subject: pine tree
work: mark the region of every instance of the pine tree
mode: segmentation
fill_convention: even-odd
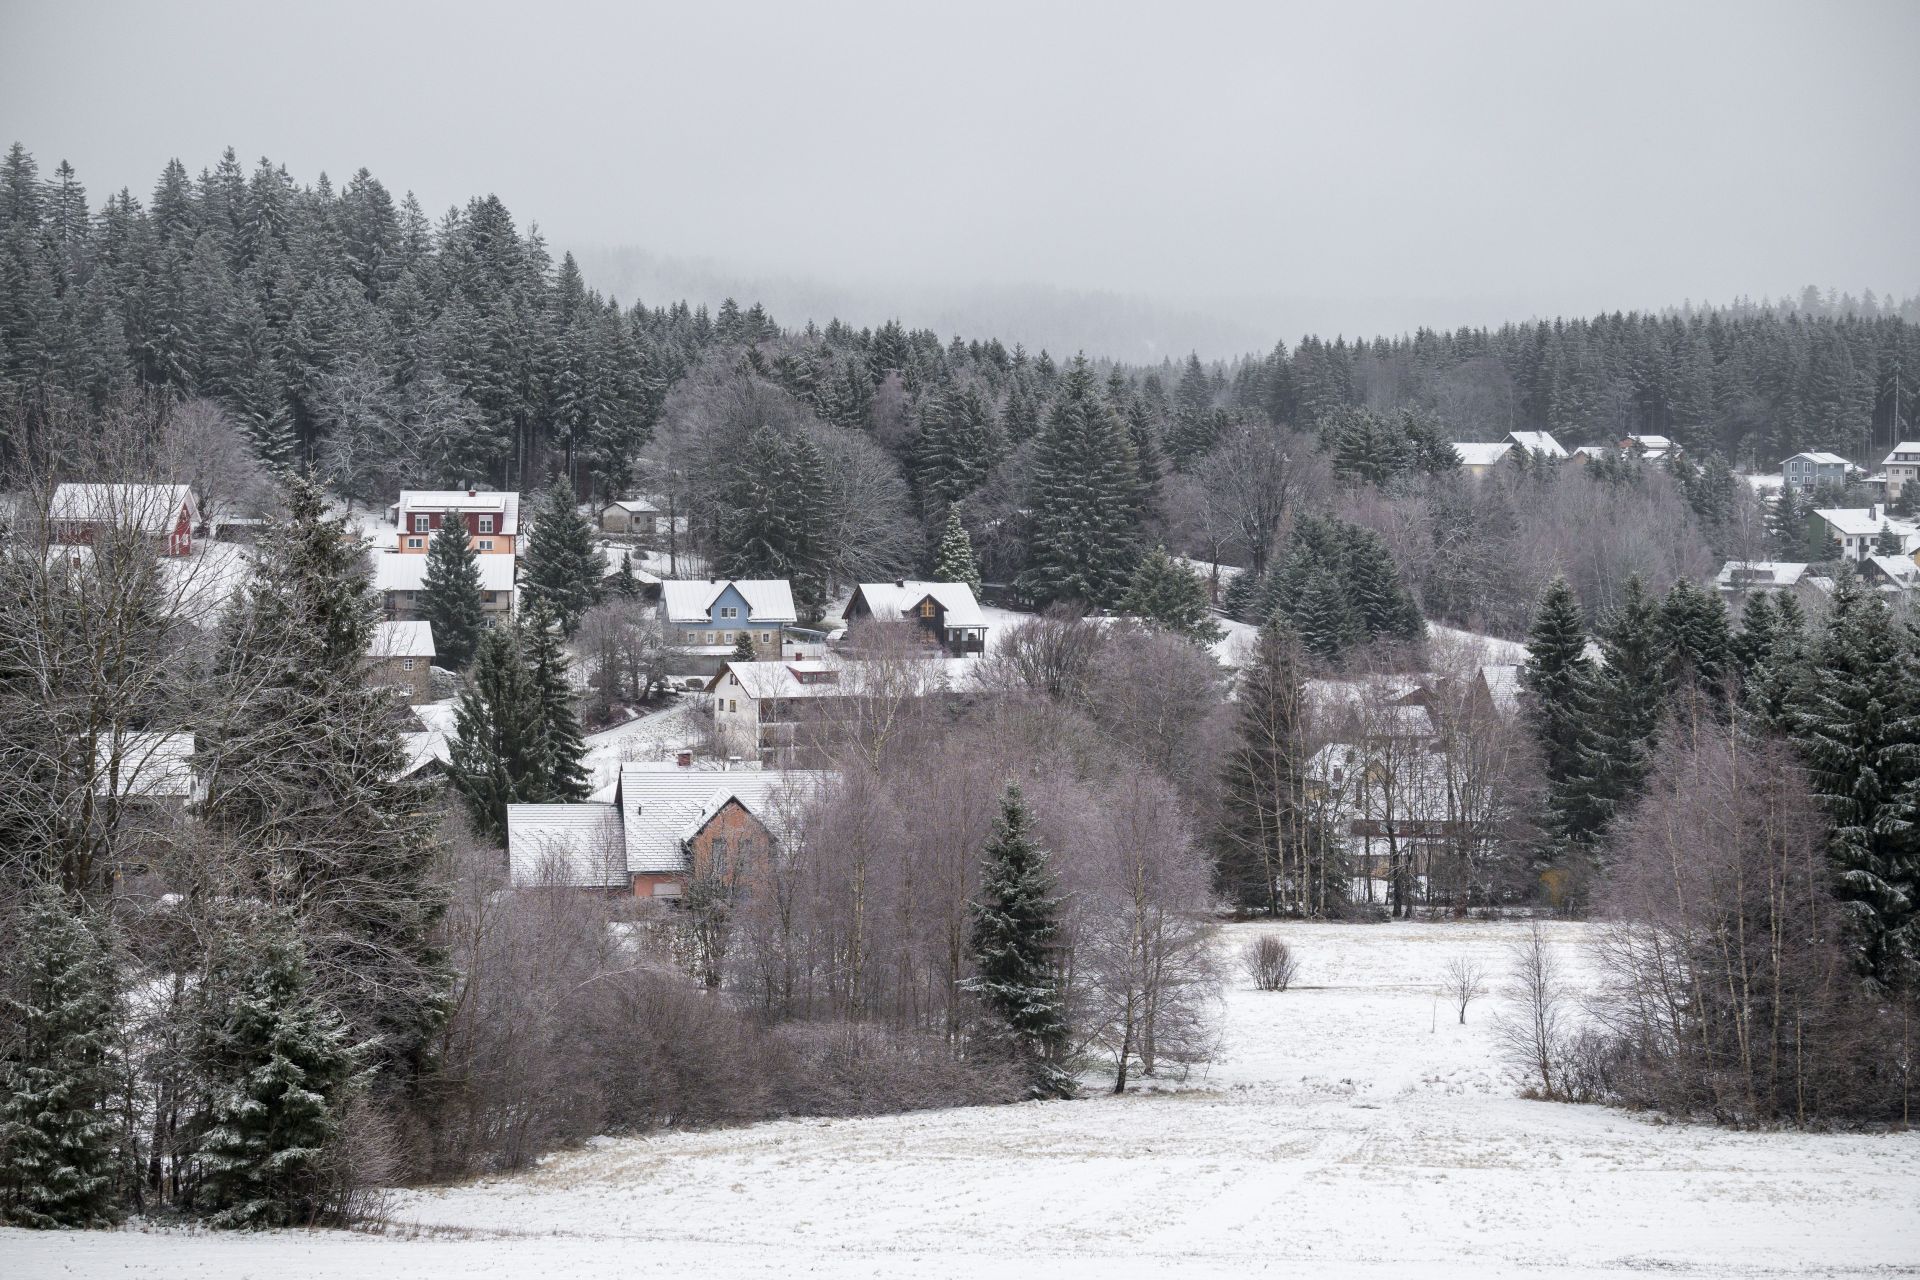
[[[6,1056],[0,1059],[0,1221],[37,1228],[105,1226],[116,1218],[122,1132],[112,1107],[124,1084],[116,1041],[123,1013],[111,948],[101,930],[55,884],[40,883],[29,892],[21,910],[19,934],[8,942],[4,959],[7,980],[0,1001],[10,1032]]]
[[[426,576],[419,603],[422,617],[431,625],[436,656],[446,668],[460,672],[468,666],[485,625],[479,567],[464,519],[447,519],[430,540]]]
[[[1660,608],[1660,624],[1669,658],[1668,683],[1700,691],[1717,713],[1725,711],[1732,682],[1738,666],[1724,604],[1717,593],[1706,591],[1689,580],[1681,578],[1674,583]],[[1770,625],[1773,617],[1769,609],[1767,621]]]
[[[758,657],[753,642],[751,632],[743,630],[738,633],[729,661],[742,663],[756,661]]]
[[[957,507],[949,507],[943,533],[932,572],[932,581],[965,583],[977,596],[981,589],[981,578],[969,536],[961,522]]]
[[[1255,623],[1265,621],[1258,616],[1261,601],[1267,592],[1265,576],[1248,569],[1235,574],[1222,596],[1222,610],[1228,617],[1241,622]]]
[[[230,937],[207,982],[210,1007],[205,1011],[201,1059],[213,1089],[206,1130],[198,1154],[206,1176],[197,1201],[217,1226],[253,1228],[315,1224],[327,1208],[329,1147],[337,1137],[346,1101],[363,1080],[356,1066],[362,1053],[352,1045],[341,1019],[312,993],[303,947],[291,922],[282,918],[256,932]]]
[[[1742,707],[1762,723],[1777,730],[1791,732],[1790,710],[1808,668],[1808,659],[1804,615],[1790,594],[1754,593],[1743,612],[1743,631],[1738,639],[1742,678]]]
[[[450,777],[455,790],[464,797],[477,828],[503,845],[506,837],[506,808],[509,803],[536,803],[548,801],[546,748],[542,725],[541,695],[510,630],[496,629],[484,633],[455,714],[457,735],[450,748]]]
[[[1028,1072],[1030,1097],[1063,1099],[1075,1093],[1074,1080],[1061,1063],[1070,1038],[1058,961],[1061,904],[1046,853],[1033,838],[1031,818],[1017,784],[1007,786],[1001,813],[986,849],[980,895],[972,907],[971,954],[976,973],[965,983],[997,1024],[996,1034],[1012,1057]]]
[[[1557,844],[1571,839],[1575,822],[1575,791],[1583,746],[1584,714],[1593,668],[1585,652],[1588,643],[1580,608],[1567,579],[1557,575],[1548,587],[1535,614],[1528,640],[1528,657],[1520,676],[1527,694],[1526,717],[1541,751],[1549,794],[1549,829]]]
[[[553,802],[583,801],[589,793],[589,776],[583,764],[586,749],[575,708],[568,656],[560,641],[557,620],[543,603],[536,602],[525,614],[521,625],[527,670],[539,711],[541,766],[545,795]]]
[[[1298,636],[1282,621],[1272,620],[1261,627],[1253,655],[1241,675],[1235,698],[1235,737],[1221,777],[1221,817],[1213,839],[1216,884],[1223,895],[1242,908],[1275,916],[1284,912],[1318,916],[1345,898],[1345,882],[1330,842],[1313,816],[1306,797],[1307,721],[1303,654]]]
[[[1287,612],[1290,622],[1298,632],[1307,651],[1325,662],[1338,663],[1362,642],[1364,627],[1335,572],[1328,567],[1314,567],[1306,575],[1302,586]]]
[[[1621,603],[1609,615],[1600,632],[1601,663],[1581,704],[1581,727],[1570,796],[1568,838],[1591,846],[1608,830],[1619,813],[1640,797],[1669,689],[1669,653],[1658,604],[1635,575],[1626,582]]]
[[[565,634],[571,637],[584,613],[600,599],[603,562],[594,544],[591,527],[579,511],[571,488],[563,478],[557,478],[542,496],[536,521],[526,539],[526,549],[521,561],[523,602],[546,602],[560,622]]]
[[[1914,673],[1917,646],[1895,624],[1884,601],[1849,571],[1837,580],[1826,629],[1812,649],[1810,663],[1793,696],[1787,717],[1817,796],[1831,820],[1827,849],[1838,895],[1848,915],[1850,944],[1860,971],[1884,989],[1903,989],[1920,980],[1920,682]]]
[[[1143,619],[1203,644],[1214,644],[1225,634],[1211,618],[1206,584],[1199,576],[1172,560],[1163,546],[1157,546],[1141,559],[1120,605],[1123,613]]]
[[[1884,556],[1898,556],[1903,554],[1903,539],[1892,530],[1890,524],[1883,520],[1881,527],[1876,535],[1873,545],[1873,554]]]

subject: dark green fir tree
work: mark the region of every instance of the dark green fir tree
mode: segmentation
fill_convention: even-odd
[[[432,626],[437,665],[462,672],[471,660],[485,625],[480,569],[464,520],[449,518],[429,541],[427,571],[420,599],[420,616]]]
[[[969,536],[961,522],[957,507],[949,507],[941,540],[937,551],[931,580],[942,582],[964,582],[977,596],[981,589],[981,577]]]
[[[1121,612],[1144,620],[1203,644],[1213,644],[1225,633],[1211,617],[1207,587],[1200,577],[1172,559],[1163,547],[1157,546],[1142,558],[1120,603]]]
[[[550,607],[567,635],[571,635],[585,612],[600,599],[604,565],[587,520],[580,514],[571,488],[563,478],[557,479],[541,496],[538,513],[526,540],[521,563],[523,603],[542,601]]]

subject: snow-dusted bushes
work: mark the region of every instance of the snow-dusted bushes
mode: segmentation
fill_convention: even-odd
[[[1248,942],[1242,953],[1242,965],[1259,990],[1271,992],[1282,992],[1288,989],[1299,972],[1300,959],[1287,943],[1275,934],[1263,934]]]

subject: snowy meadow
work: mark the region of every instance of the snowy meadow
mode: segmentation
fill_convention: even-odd
[[[1223,1051],[1214,1067],[1175,1086],[1126,1095],[849,1120],[791,1120],[734,1129],[605,1140],[546,1160],[532,1174],[392,1194],[386,1233],[278,1232],[252,1234],[0,1232],[8,1276],[311,1277],[653,1276],[1078,1276],[1291,1274],[1333,1276],[1678,1275],[1682,1276],[1893,1275],[1920,1271],[1920,1135],[1751,1132],[1667,1123],[1614,1109],[1525,1101],[1499,1058],[1494,1031],[1515,924],[1422,924],[1229,926],[1219,942],[1235,956],[1256,933],[1278,931],[1303,958],[1297,985],[1283,993],[1258,992],[1236,968],[1226,996]],[[1462,1026],[1439,990],[1448,960],[1477,959],[1496,981]],[[1551,945],[1570,973],[1584,974],[1586,925],[1554,924]]]

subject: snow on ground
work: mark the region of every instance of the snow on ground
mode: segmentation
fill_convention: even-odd
[[[1529,654],[1525,644],[1484,633],[1473,632],[1428,621],[1427,629],[1430,640],[1453,649],[1480,662],[1502,664],[1524,664]]]
[[[588,749],[584,763],[590,774],[590,785],[597,799],[611,799],[611,789],[617,781],[620,765],[629,761],[663,761],[671,759],[679,750],[694,748],[704,735],[705,695],[687,694],[662,709],[584,737]]]
[[[1312,1276],[1316,1277],[1695,1276],[1882,1276],[1920,1272],[1920,1135],[1753,1133],[1664,1124],[1618,1111],[1519,1100],[1492,1050],[1493,997],[1474,1005],[1464,1028],[1434,999],[1435,973],[1453,954],[1472,954],[1497,970],[1518,924],[1280,925],[1305,959],[1299,986],[1284,994],[1257,993],[1235,972],[1220,1064],[1178,1091],[854,1120],[796,1120],[723,1131],[600,1141],[587,1151],[554,1157],[530,1174],[395,1196],[396,1234],[68,1234],[0,1232],[0,1257],[9,1276],[420,1277],[953,1277]],[[1555,947],[1577,969],[1584,925],[1551,925]],[[1234,953],[1259,927],[1234,925],[1222,941]]]

